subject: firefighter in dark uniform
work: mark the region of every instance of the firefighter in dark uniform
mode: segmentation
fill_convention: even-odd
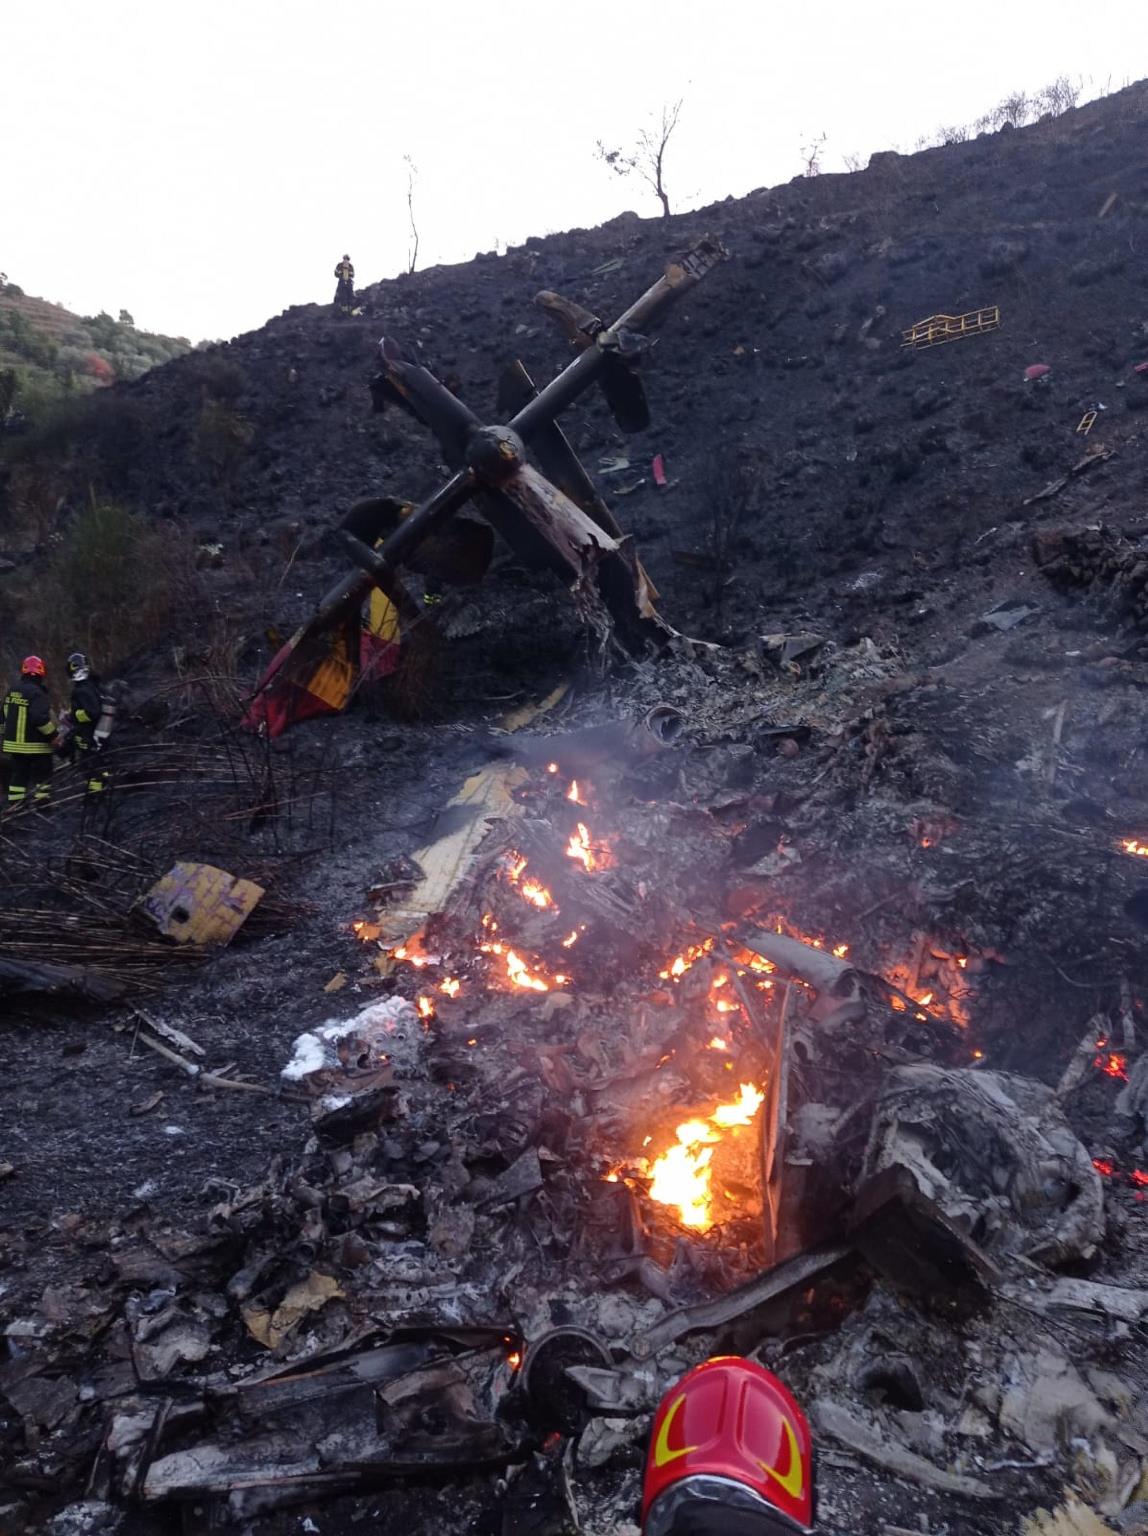
[[[8,693],[5,702],[2,748],[8,771],[7,803],[10,810],[29,804],[46,806],[50,799],[53,768],[53,748],[57,734],[57,723],[52,712],[46,681],[46,668],[42,658],[33,655],[25,658],[21,666],[21,679]]]
[[[107,787],[107,774],[95,767],[95,755],[102,746],[102,740],[96,731],[105,708],[100,678],[91,669],[88,657],[78,651],[68,657],[66,665],[73,684],[70,703],[71,728],[70,745],[87,777],[87,789],[89,793],[99,793]]]
[[[354,268],[348,255],[345,253],[333,272],[338,281],[334,304],[344,313],[350,314],[355,305],[354,282]]]

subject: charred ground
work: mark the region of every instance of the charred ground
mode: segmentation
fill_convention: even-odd
[[[729,644],[728,654],[577,685],[563,728],[636,717],[659,700],[681,709],[687,726],[652,795],[712,814],[728,800],[801,856],[769,877],[770,901],[803,931],[845,938],[875,971],[905,958],[920,936],[988,958],[968,1040],[993,1065],[1056,1082],[1089,1021],[1148,987],[1140,928],[1123,910],[1141,882],[1119,839],[1148,830],[1143,770],[1147,674],[1134,604],[1122,612],[1111,566],[1073,554],[1055,586],[1037,568],[1033,537],[1097,522],[1123,537],[1123,571],[1133,572],[1146,523],[1143,443],[1148,377],[1132,370],[1148,357],[1148,183],[1141,154],[1148,93],[1140,86],[1051,122],[909,157],[882,155],[862,174],[805,179],[671,220],[624,219],[366,289],[358,317],[302,306],[206,356],[187,356],[97,402],[99,415],[8,469],[8,582],[33,579],[44,553],[18,512],[48,484],[75,510],[91,484],[154,517],[175,546],[223,545],[222,562],[191,573],[175,644],[132,659],[132,740],[177,752],[228,734],[215,689],[220,668],[250,680],[267,654],[266,626],[288,631],[341,568],[325,532],[362,494],[424,495],[437,480],[436,454],[423,431],[398,414],[371,417],[366,384],[379,334],[393,334],[479,411],[491,410],[501,360],[516,355],[542,380],[567,359],[528,299],[550,287],[610,318],[678,250],[703,233],[719,237],[732,256],[670,317],[646,372],[654,426],[625,440],[596,402],[565,420],[583,462],[631,461],[599,481],[662,593],[661,610],[680,631]],[[272,1083],[295,1034],[337,1011],[322,987],[341,970],[355,993],[370,973],[349,927],[387,863],[425,843],[436,812],[466,773],[490,759],[492,723],[580,668],[583,642],[560,593],[503,560],[457,615],[418,724],[367,711],[304,728],[275,760],[276,775],[308,808],[272,831],[257,815],[263,766],[226,783],[228,830],[171,807],[171,789],[142,789],[95,829],[117,845],[270,867],[294,913],[279,932],[243,943],[162,998],[163,1015],[263,1083]],[[6,1024],[4,1238],[4,1313],[28,1317],[49,1287],[115,1288],[109,1253],[127,1232],[194,1227],[224,1187],[259,1179],[272,1152],[297,1157],[307,1134],[299,1108],[256,1096],[197,1093],[161,1060],[128,1056],[134,1016],[26,1006]],[[1109,1234],[1098,1273],[1140,1283],[1142,1211],[1129,1184],[1109,1190]],[[1116,1083],[1096,1072],[1072,1100],[1073,1122],[1096,1157],[1136,1161],[1111,1128]],[[918,353],[899,344],[914,320],[999,304],[1000,330]],[[755,637],[805,628],[828,639],[838,661],[811,675],[778,678]],[[77,828],[75,806],[45,829],[7,831],[17,859],[45,857]],[[726,897],[751,879],[735,861],[701,875],[705,890]],[[16,1416],[4,1426],[19,1488],[36,1487]],[[447,1496],[444,1528],[464,1530],[485,1489]],[[809,728],[796,756],[778,755],[762,721]],[[71,1369],[87,1355],[73,1300],[59,1359]],[[1048,1495],[1037,1474],[1009,1485],[1010,1509]],[[1036,610],[1008,631],[982,617],[1003,602]],[[56,1464],[74,1485],[90,1446],[80,1435]],[[662,451],[671,484],[657,491],[648,466]],[[168,1097],[149,1117],[127,1113],[161,1088]],[[1088,439],[1075,433],[1084,410],[1104,405]],[[1032,362],[1053,366],[1039,387],[1022,380]],[[12,1506],[33,1523],[48,1504]],[[994,1514],[964,1529],[1004,1530]],[[651,793],[645,767],[628,793]],[[1064,474],[1060,492],[1025,503]]]

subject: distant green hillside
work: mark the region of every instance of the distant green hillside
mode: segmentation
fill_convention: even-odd
[[[0,424],[15,412],[34,420],[56,401],[142,375],[152,368],[190,350],[190,343],[185,338],[173,338],[137,330],[128,312],[121,309],[118,321],[105,313],[92,317],[79,317],[60,306],[25,294],[21,288],[0,275]]]

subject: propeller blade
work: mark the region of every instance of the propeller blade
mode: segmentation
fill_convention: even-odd
[[[600,318],[576,302],[550,290],[542,290],[535,295],[534,301],[556,324],[564,337],[580,352],[588,346],[595,335],[603,329],[603,323]]]
[[[640,656],[652,645],[663,645],[671,633],[651,605],[645,580],[628,537],[617,539],[604,531],[579,506],[529,464],[525,464],[498,490],[500,516],[505,516],[507,502],[515,515],[505,537],[516,548],[520,539],[535,540],[548,552],[547,564],[572,583],[576,591],[589,592],[605,607],[626,650]]]
[[[529,446],[546,476],[602,528],[616,538],[623,536],[621,529],[557,422],[541,424],[532,435]],[[521,361],[515,360],[504,368],[499,383],[497,409],[504,419],[511,417],[538,394],[537,387]]]
[[[624,539],[624,533],[558,424],[554,421],[537,425],[530,439],[530,447],[547,478],[587,514],[598,526],[615,539]],[[497,406],[501,414],[515,414],[539,393],[522,361],[516,360],[506,366],[500,378]],[[641,564],[636,562],[644,604],[651,611],[658,592]]]
[[[402,562],[407,569],[452,586],[469,586],[480,582],[488,569],[493,553],[494,535],[491,527],[465,516],[457,516],[433,532]],[[413,510],[412,504],[385,497],[374,497],[356,502],[338,525],[370,548],[387,538]]]
[[[467,439],[481,424],[476,416],[425,367],[407,360],[394,338],[383,337],[379,344],[380,373],[371,381],[372,396],[378,407],[387,402],[398,404],[434,433],[451,468],[456,470],[464,463]]]
[[[622,351],[603,350],[603,367],[598,380],[609,409],[621,431],[627,434],[639,433],[649,427],[651,419],[648,401],[642,380],[636,370],[636,358],[631,362]]]

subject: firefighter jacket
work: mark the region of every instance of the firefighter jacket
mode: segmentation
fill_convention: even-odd
[[[8,693],[5,703],[4,729],[2,746],[4,753],[18,755],[35,755],[51,753],[57,725],[51,710],[47,687],[35,678],[23,678]]]
[[[353,264],[348,261],[341,261],[334,270],[334,275],[341,282],[353,283],[354,277],[354,269]]]
[[[103,710],[102,690],[98,676],[91,675],[86,679],[74,683],[71,696],[71,709],[74,739],[81,749],[86,750],[91,747],[95,729]]]

